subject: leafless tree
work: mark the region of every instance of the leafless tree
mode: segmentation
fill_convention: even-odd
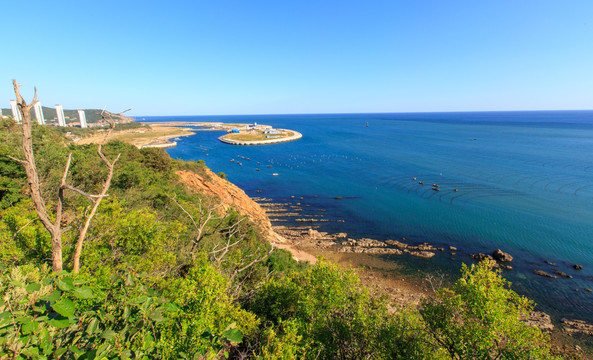
[[[217,203],[214,200],[204,201],[201,197],[198,202],[198,215],[194,216],[177,200],[175,196],[167,195],[171,201],[172,201],[189,217],[196,231],[196,235],[193,240],[190,249],[192,260],[195,260],[197,254],[198,246],[203,238],[208,234],[205,231],[207,224],[213,220],[219,220],[223,219],[218,214],[220,210],[223,206],[223,202],[221,201]],[[218,223],[222,225],[222,222]]]
[[[20,85],[13,79],[13,83],[18,109],[22,116],[22,144],[24,159],[20,159],[10,156],[8,157],[24,166],[30,191],[30,196],[34,204],[37,213],[42,223],[50,234],[52,247],[52,267],[55,272],[63,269],[62,248],[62,231],[61,225],[64,201],[64,190],[70,190],[80,194],[90,199],[94,205],[86,220],[84,225],[80,232],[74,257],[74,272],[78,272],[80,265],[80,255],[84,238],[102,198],[106,196],[112,179],[114,166],[120,155],[110,162],[102,153],[102,143],[98,148],[98,154],[109,170],[108,176],[104,184],[102,192],[98,195],[91,195],[67,183],[67,178],[72,158],[72,153],[69,154],[59,187],[54,220],[52,221],[45,201],[42,195],[38,172],[33,151],[31,110],[38,101],[36,87],[33,99],[28,105],[20,93]],[[104,143],[114,127],[114,121],[106,135]],[[102,116],[104,120],[111,114],[103,112]]]

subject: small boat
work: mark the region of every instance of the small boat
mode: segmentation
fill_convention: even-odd
[[[274,176],[278,176],[280,174],[276,173],[271,174]]]
[[[260,171],[260,169],[258,168],[256,168],[256,171]]]
[[[421,181],[419,181],[418,184],[423,185],[423,182]]]
[[[367,127],[369,127],[369,123],[367,121],[366,126]]]
[[[230,162],[235,162],[235,159],[231,159]]]
[[[454,192],[458,192],[458,189],[456,188],[455,187]]]
[[[437,184],[432,184],[433,187],[437,187],[438,189],[439,185]]]
[[[416,181],[418,179],[415,177],[413,177],[413,180]]]
[[[440,191],[438,187],[433,187],[432,190],[437,191],[437,192]]]
[[[238,162],[238,165],[242,166],[243,164],[240,162]]]
[[[269,165],[266,167],[271,168],[272,168],[272,165]]]

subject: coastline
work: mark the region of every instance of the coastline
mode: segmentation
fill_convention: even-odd
[[[129,130],[113,131],[110,136],[109,140],[119,140],[133,145],[139,148],[148,147],[159,147],[163,148],[176,146],[176,142],[172,142],[169,140],[181,137],[190,136],[196,133],[188,128],[180,127],[179,125],[161,124],[146,123],[150,127],[147,129],[133,129]],[[102,130],[91,136],[80,139],[77,143],[80,145],[92,143],[98,143],[103,142],[106,130]]]
[[[318,239],[314,237],[306,238],[293,238],[279,234],[281,228],[269,225],[269,240],[274,246],[291,252],[294,258],[300,261],[308,261],[313,263],[317,260],[316,256],[322,256],[330,261],[346,268],[355,269],[364,284],[380,294],[389,296],[395,303],[401,305],[418,304],[423,296],[430,295],[431,289],[425,279],[415,278],[397,273],[398,268],[402,269],[402,265],[384,260],[381,255],[355,252],[342,253],[337,250],[339,245],[327,246],[323,239]],[[174,132],[165,136],[154,131],[146,134],[146,144],[156,141],[167,141],[172,138],[180,136],[189,136],[195,133],[181,126],[211,126],[206,129],[201,129],[197,131],[226,131],[222,128],[218,128],[216,123],[179,122],[171,126],[172,123],[162,124],[151,124],[151,127],[167,129]],[[561,327],[558,321],[554,332],[561,334],[565,337],[569,336]],[[269,224],[269,219],[266,213],[265,220],[256,221],[261,224],[265,223]],[[257,199],[248,198],[251,202],[255,203]],[[120,139],[113,135],[112,138]],[[232,186],[236,186],[228,182]]]

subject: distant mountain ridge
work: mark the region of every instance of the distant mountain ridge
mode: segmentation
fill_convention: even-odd
[[[100,109],[83,109],[85,113],[86,120],[88,124],[100,122],[101,118],[100,114],[102,110]],[[46,122],[50,123],[55,122],[57,123],[57,115],[55,107],[50,107],[42,106],[43,115]],[[78,110],[68,110],[64,109],[64,115],[67,124],[70,123],[78,123],[79,119]],[[116,122],[120,123],[125,122],[130,122],[134,120],[132,117],[127,117],[123,115],[114,115]],[[9,108],[2,108],[2,116],[12,116],[12,110]],[[34,111],[32,111],[32,118],[35,119]]]

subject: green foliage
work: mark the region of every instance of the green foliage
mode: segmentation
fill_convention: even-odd
[[[509,283],[502,278],[500,270],[493,271],[494,261],[485,261],[470,267],[463,265],[462,276],[451,289],[440,289],[435,298],[429,298],[424,302],[421,313],[429,332],[437,344],[445,349],[452,359],[551,359],[548,339],[539,329],[525,325],[521,320],[527,318],[532,308],[531,301],[509,289]]]
[[[405,343],[414,338],[415,332],[405,318],[390,315],[385,299],[372,297],[354,273],[322,261],[314,266],[302,272],[292,272],[283,278],[267,282],[255,296],[250,308],[258,315],[274,324],[278,330],[267,330],[262,333],[263,342],[261,358],[272,358],[272,354],[282,349],[288,353],[299,354],[295,358],[352,359],[372,358],[370,359],[398,358],[405,359],[416,354],[415,358],[430,358],[430,350],[417,341],[402,348],[394,345],[394,341],[401,340]],[[399,334],[400,339],[394,339],[394,334]]]
[[[4,264],[9,264],[12,266],[26,262],[35,263],[42,263],[51,249],[49,234],[39,221],[36,213],[30,200],[24,200],[9,208],[4,210],[0,210],[0,216],[2,220],[0,224],[0,268]]]
[[[228,177],[228,175],[223,172],[219,172],[217,175],[221,178],[223,179],[227,179]]]
[[[189,298],[178,295],[173,303],[154,289],[144,287],[142,279],[129,274],[125,276],[114,275],[106,286],[90,283],[82,278],[72,276],[64,272],[52,276],[47,267],[37,268],[29,267],[15,268],[0,277],[0,288],[4,295],[0,304],[0,358],[8,357],[32,359],[65,357],[70,358],[192,358],[196,353],[211,358],[228,351],[242,342],[243,334],[253,329],[257,324],[253,316],[231,304],[228,298],[224,299],[224,281],[205,263],[199,266],[199,275],[210,273],[209,280],[190,283],[194,292]],[[220,285],[217,292],[210,291],[210,280]],[[211,315],[208,310],[217,310]]]

